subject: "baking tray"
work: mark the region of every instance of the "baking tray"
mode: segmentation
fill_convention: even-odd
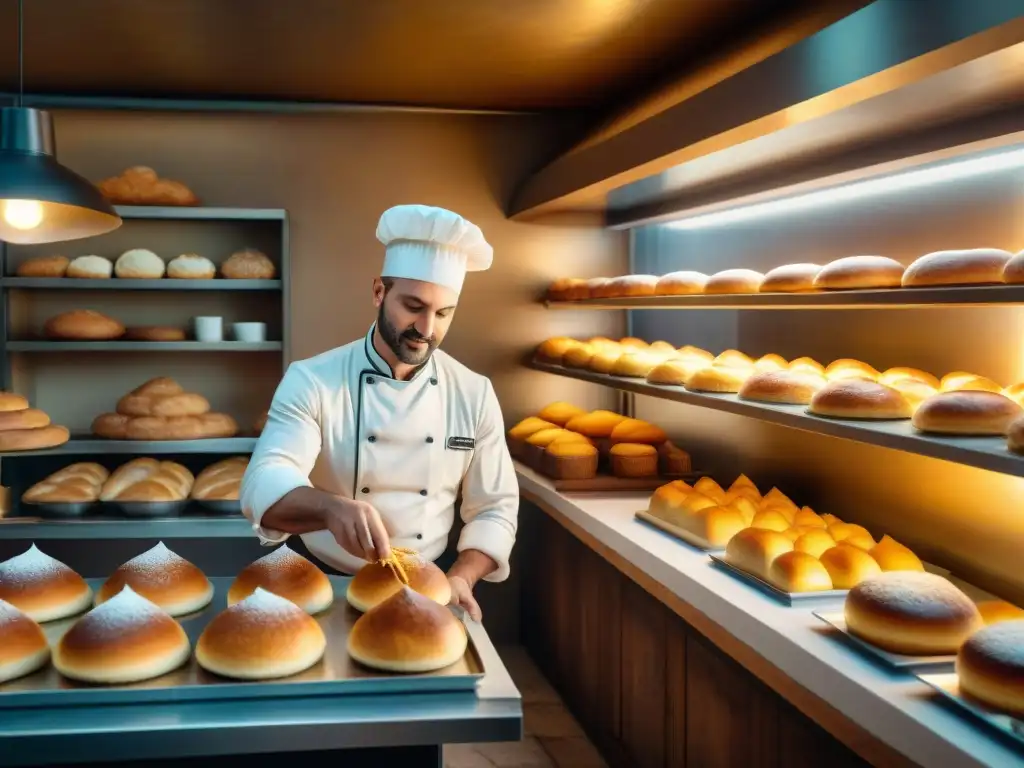
[[[997,731],[1008,736],[1016,742],[1018,746],[1024,746],[1024,720],[992,709],[961,694],[959,690],[958,677],[955,672],[918,673],[916,677],[929,686],[960,710],[968,713]]]
[[[65,502],[55,502],[35,503],[23,501],[21,503],[25,510],[30,510],[33,516],[49,519],[56,519],[79,518],[83,516],[96,505],[97,501]]]
[[[741,580],[788,606],[809,604],[829,600],[844,600],[849,590],[830,590],[814,592],[791,593],[783,591],[777,587],[755,575],[739,568],[725,561],[724,556],[717,554],[709,554],[714,564]]]
[[[173,501],[130,502],[126,501],[109,501],[104,504],[113,511],[123,516],[133,518],[157,518],[178,517],[189,503],[186,499]]]
[[[129,685],[107,686],[88,685],[66,679],[51,665],[31,675],[0,685],[0,720],[4,709],[25,707],[88,706],[103,704],[131,705],[137,703],[209,700],[306,697],[315,695],[396,694],[435,692],[473,692],[485,669],[471,638],[464,659],[434,673],[404,675],[383,673],[360,666],[348,656],[346,648],[348,632],[360,614],[349,606],[344,597],[350,577],[329,576],[336,597],[331,609],[315,616],[327,637],[327,649],[322,660],[309,669],[287,678],[265,681],[235,681],[209,673],[198,666],[193,656],[186,665],[161,677]],[[201,611],[179,619],[194,649],[199,636],[211,619],[226,607],[226,595],[233,577],[211,577],[216,592],[211,604]],[[76,617],[42,625],[52,647],[75,621]],[[97,591],[104,579],[88,579],[90,586]]]
[[[689,531],[674,525],[651,514],[644,509],[635,513],[637,519],[658,529],[702,552],[724,553],[724,547],[712,547],[707,540]]]
[[[860,650],[889,666],[901,670],[932,667],[950,667],[955,661],[957,654],[925,656],[908,655],[891,652],[876,646],[850,633],[847,628],[843,612],[824,612],[812,611],[815,617],[829,625],[842,634],[845,639]]]
[[[240,500],[199,500],[193,499],[194,502],[203,508],[215,514],[226,515],[241,515],[241,505]]]
[[[592,478],[584,479],[554,479],[539,473],[550,481],[556,491],[567,493],[596,493],[642,491],[654,491],[675,480],[689,481],[698,479],[706,473],[699,472],[691,472],[678,475],[663,475],[635,478],[626,478],[605,474],[599,474]]]

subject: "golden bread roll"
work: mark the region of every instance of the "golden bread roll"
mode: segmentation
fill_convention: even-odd
[[[590,298],[606,298],[610,296],[609,292],[611,284],[611,278],[605,277],[596,277],[587,280],[587,285]]]
[[[699,509],[687,516],[686,525],[680,526],[705,540],[711,548],[724,548],[735,535],[746,528],[746,523],[742,515],[734,509],[718,506],[712,506]]]
[[[812,530],[807,530],[800,535],[793,543],[794,551],[805,553],[819,559],[825,552],[834,547],[836,543],[826,529],[817,528]]]
[[[900,287],[904,268],[899,262],[886,257],[869,255],[839,258],[823,266],[816,277],[814,283],[814,288],[830,290],[870,289]]]
[[[657,426],[641,420],[627,417],[615,425],[609,437],[613,444],[621,442],[632,443],[640,443],[652,445],[660,445],[668,439],[664,430]]]
[[[596,410],[572,419],[565,425],[567,429],[591,438],[610,438],[615,426],[626,419],[625,416],[606,410]]]
[[[112,203],[126,205],[194,206],[199,204],[199,199],[187,186],[180,182],[160,177],[153,169],[145,166],[135,166],[126,169],[119,175],[102,180],[97,186],[101,193]]]
[[[263,253],[254,249],[243,249],[232,254],[221,266],[220,270],[223,277],[230,279],[273,279],[276,275],[276,268],[273,262]]]
[[[46,665],[50,659],[50,648],[44,631],[33,619],[10,603],[0,599],[0,683],[19,678],[36,671]]]
[[[745,381],[754,374],[753,367],[737,367],[722,365],[712,365],[697,370],[685,381],[685,388],[690,391],[720,393],[736,393],[741,389]]]
[[[156,341],[184,341],[187,337],[186,333],[184,329],[168,326],[137,326],[127,328],[124,337],[127,340]]]
[[[655,286],[654,294],[660,296],[702,294],[709,278],[704,274],[694,271],[677,271],[666,274],[659,278]]]
[[[0,391],[0,413],[4,413],[12,411],[22,411],[30,407],[29,401],[23,396],[19,394],[11,392]]]
[[[649,444],[619,442],[611,446],[609,453],[611,471],[614,476],[627,478],[652,477],[657,475],[659,463],[657,449]]]
[[[587,411],[569,403],[559,401],[550,404],[543,408],[537,415],[540,419],[563,427],[573,418],[577,416],[584,415]]]
[[[784,592],[793,593],[800,593],[832,590],[833,586],[830,575],[822,563],[815,557],[805,552],[793,550],[782,554],[773,560],[769,569],[768,581]]]
[[[163,277],[166,270],[165,262],[155,253],[147,249],[130,249],[120,255],[114,265],[114,273],[118,278],[135,279],[154,279]]]
[[[248,466],[249,456],[238,456],[219,461],[204,468],[196,478],[190,492],[190,498],[201,500],[238,500],[240,495],[240,487],[242,478]]]
[[[996,710],[1019,718],[1024,717],[1024,620],[1003,622],[983,628],[968,638],[958,649],[955,667],[958,677],[960,692],[968,697]]]
[[[996,393],[1002,393],[1002,387],[992,380],[972,373],[957,371],[944,375],[940,381],[939,388],[941,392],[962,391],[984,391]]]
[[[635,351],[619,355],[609,371],[610,375],[632,378],[644,378],[661,362],[662,358],[646,351]]]
[[[53,651],[53,665],[64,677],[88,683],[121,684],[151,679],[166,674],[187,662],[191,654],[191,647],[185,631],[170,615],[126,586],[121,592],[78,619],[62,637]]]
[[[851,588],[844,605],[844,615],[848,632],[880,648],[896,653],[910,655],[938,655],[955,653],[964,641],[984,625],[975,603],[944,577],[925,572],[907,571],[890,571],[865,578]]]
[[[569,348],[562,357],[561,364],[566,367],[577,369],[588,369],[592,360],[597,351],[593,346],[588,343]]]
[[[571,348],[579,346],[579,341],[565,337],[552,337],[542,342],[535,350],[534,359],[539,362],[553,364],[560,364],[565,353]]]
[[[652,354],[656,354],[660,356],[664,359],[668,359],[676,355],[676,348],[671,344],[662,340],[656,340],[650,344],[649,350]]]
[[[577,480],[590,479],[596,476],[599,463],[599,450],[592,444],[584,438],[579,440],[565,439],[557,439],[548,445],[541,460],[540,471],[547,476],[559,480]]]
[[[707,476],[702,476],[694,485],[694,491],[713,499],[716,503],[721,504],[726,503],[726,493],[716,481],[712,478]]]
[[[838,542],[846,543],[867,551],[875,547],[876,543],[868,530],[862,526],[856,524],[841,522],[837,522],[828,526],[828,530],[831,536]]]
[[[624,353],[618,349],[609,349],[596,352],[590,359],[587,368],[595,373],[610,374],[617,361]]]
[[[831,381],[852,378],[860,378],[874,381],[878,379],[881,374],[871,366],[864,362],[852,359],[843,358],[832,362],[825,369],[825,377]]]
[[[820,516],[822,520],[826,523],[826,526],[829,526],[833,524],[842,522],[844,522],[837,517],[829,513],[825,513]]]
[[[128,416],[159,416],[163,417],[178,416],[197,416],[209,413],[210,405],[206,398],[199,394],[182,392],[177,394],[161,395],[151,395],[130,393],[122,397],[118,402],[116,408],[117,413]]]
[[[389,565],[377,562],[365,564],[350,581],[346,594],[347,601],[356,610],[364,613],[387,600],[406,586],[440,605],[447,605],[451,599],[450,584],[446,575],[437,565],[412,550],[391,548],[408,580],[408,585],[403,585]]]
[[[588,339],[586,343],[593,347],[596,351],[609,350],[617,351],[620,350],[620,343],[606,337],[599,336]]]
[[[1005,265],[1002,276],[1002,282],[1009,284],[1017,284],[1024,283],[1024,249],[1011,258]]]
[[[18,277],[36,277],[55,278],[64,277],[70,263],[70,258],[61,255],[45,256],[28,258],[17,265],[15,273]]]
[[[819,559],[828,571],[835,589],[849,589],[867,578],[881,573],[881,569],[877,563],[865,550],[850,543],[838,542],[835,546],[820,554]]]
[[[567,294],[575,278],[559,278],[550,283],[545,293],[545,299],[548,301],[562,301],[567,300]]]
[[[810,402],[808,412],[814,415],[832,418],[853,419],[875,419],[886,420],[910,418],[913,412],[911,404],[898,390],[865,379],[842,379],[828,383],[814,394]]]
[[[791,521],[780,511],[776,509],[766,509],[757,512],[754,517],[750,525],[751,528],[776,531],[781,533],[787,531],[791,525]]]
[[[261,588],[290,601],[309,614],[314,614],[324,611],[332,604],[334,597],[333,589],[329,579],[315,564],[289,548],[285,543],[270,553],[251,563],[239,572],[228,591],[227,604],[231,606],[245,599]]]
[[[727,349],[713,359],[712,364],[718,366],[749,368],[754,368],[754,363],[753,359],[738,350],[732,349]]]
[[[216,266],[208,258],[192,253],[186,253],[173,258],[167,265],[167,277],[174,279],[212,279],[216,277]]]
[[[252,594],[222,611],[206,627],[196,643],[196,662],[206,671],[228,678],[246,680],[274,679],[294,675],[311,667],[322,658],[326,649],[326,638],[318,622],[292,602],[258,587]]]
[[[80,613],[92,603],[92,592],[83,578],[65,564],[43,553],[33,544],[21,554],[0,563],[0,599],[10,603],[36,621],[47,622],[65,618]]]
[[[924,401],[939,393],[937,389],[926,383],[917,379],[907,378],[902,378],[891,382],[888,386],[900,392],[910,404],[915,411]]]
[[[17,411],[0,411],[0,431],[36,429],[48,426],[51,418],[43,411],[33,408],[29,408]]]
[[[619,340],[620,347],[628,348],[624,351],[645,351],[650,349],[650,345],[642,339],[635,337],[624,337]]]
[[[1015,621],[1024,619],[1024,610],[1008,602],[1000,600],[987,600],[976,603],[985,625],[989,625],[999,623],[1006,621]]]
[[[110,279],[113,274],[113,262],[106,258],[96,255],[83,255],[72,260],[66,271],[66,277],[81,279]]]
[[[509,436],[516,439],[524,440],[536,432],[546,429],[556,429],[560,426],[535,416],[531,416],[521,421],[509,430]]]
[[[668,440],[658,446],[659,464],[661,473],[665,475],[681,475],[692,471],[692,464],[690,454]]]
[[[721,271],[710,276],[706,282],[704,292],[708,294],[744,294],[757,293],[765,276],[757,271],[746,269],[730,269]]]
[[[589,280],[581,279],[569,279],[564,291],[564,300],[573,301],[584,300],[590,298]]]
[[[788,370],[796,372],[809,372],[824,376],[825,367],[813,358],[808,357],[799,357],[789,363]]]
[[[146,457],[140,457],[124,464],[114,471],[103,484],[99,497],[103,501],[126,501],[138,502],[147,501],[158,502],[183,500],[187,498],[194,482],[194,478],[187,468],[175,462],[161,461]]]
[[[656,287],[659,281],[659,277],[652,275],[630,275],[616,278],[614,288],[616,295],[624,297],[635,297],[650,296],[654,295]]]
[[[1024,382],[1020,382],[1003,388],[1000,393],[1020,404],[1024,403]]]
[[[826,529],[827,525],[823,519],[809,507],[803,507],[794,514],[793,521],[793,525],[803,528],[811,528]]]
[[[691,360],[703,362],[709,364],[713,362],[715,358],[713,354],[705,350],[690,345],[686,345],[677,349],[677,357],[688,361]]]
[[[650,497],[647,510],[651,515],[665,519],[664,515],[672,513],[681,507],[683,501],[692,491],[684,481],[667,483],[657,488]]]
[[[63,468],[30,487],[22,496],[22,501],[26,503],[64,503],[87,502],[98,500],[101,487],[109,476],[109,472],[101,465],[90,462],[78,462]]]
[[[917,287],[947,285],[996,284],[1003,282],[1003,270],[1012,257],[1009,252],[997,249],[978,248],[978,249],[942,251],[930,253],[920,257],[909,265],[903,275],[902,282],[903,287]]]
[[[86,340],[110,340],[120,338],[125,332],[125,326],[117,320],[92,310],[73,310],[56,315],[47,320],[44,325],[44,333],[46,337],[53,339]]]
[[[770,578],[770,568],[776,557],[793,550],[793,542],[779,531],[755,528],[746,528],[737,533],[728,543],[724,557],[725,561],[738,568],[766,580]]]
[[[928,385],[937,390],[940,386],[940,380],[932,374],[919,369],[908,367],[894,367],[886,370],[878,376],[878,382],[890,386],[896,382],[907,379],[917,380]]]
[[[825,386],[827,382],[825,378],[819,375],[804,371],[783,370],[779,371],[756,373],[745,380],[739,390],[739,398],[745,400],[786,404],[808,404],[816,392]]]
[[[69,441],[70,433],[66,426],[50,425],[43,427],[0,431],[0,452],[39,450],[59,446]]]
[[[773,268],[766,273],[759,289],[761,293],[779,292],[783,293],[794,292],[806,292],[815,290],[814,281],[821,269],[820,265],[808,263],[798,263]]]
[[[133,418],[114,413],[111,413],[98,415],[91,425],[91,431],[97,436],[108,439],[126,439],[127,429],[127,423]]]
[[[982,435],[1006,435],[1013,420],[1024,414],[1020,405],[1003,395],[984,391],[950,391],[936,394],[923,401],[913,414],[912,423],[915,428],[923,432],[941,434]]]
[[[780,371],[788,369],[788,363],[784,358],[777,354],[773,353],[769,353],[759,358],[753,363],[756,372],[767,372]]]
[[[879,565],[882,571],[924,571],[923,563],[909,548],[897,542],[886,534],[880,541],[867,551]]]
[[[661,385],[671,385],[680,386],[684,384],[687,378],[699,368],[706,366],[703,362],[695,364],[689,363],[679,358],[673,358],[660,363],[649,371],[646,377],[647,383]]]
[[[369,668],[398,673],[423,673],[447,667],[463,659],[468,643],[468,637],[464,626],[449,609],[403,585],[397,593],[359,617],[349,632],[347,650],[352,659]]]
[[[151,602],[172,616],[183,616],[199,610],[209,604],[213,597],[214,591],[212,584],[198,567],[167,548],[161,541],[155,546],[120,565],[104,583],[96,594],[95,603],[99,605],[111,600],[127,586],[137,594]]]

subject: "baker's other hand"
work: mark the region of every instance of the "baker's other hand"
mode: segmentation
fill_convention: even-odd
[[[390,557],[391,551],[388,532],[377,510],[368,502],[337,497],[326,515],[327,527],[339,545],[346,551],[356,557],[363,558],[370,562],[376,562]]]
[[[472,620],[479,622],[482,620],[482,613],[479,605],[473,595],[472,587],[467,579],[461,576],[449,574],[448,579],[451,589],[451,594],[450,605],[459,606],[467,612]]]

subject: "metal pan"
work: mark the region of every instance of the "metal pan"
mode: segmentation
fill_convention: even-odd
[[[788,606],[807,604],[829,600],[844,600],[849,590],[833,590],[795,593],[785,592],[769,582],[753,574],[738,568],[725,560],[723,556],[715,554],[709,554],[714,564],[741,580]]]
[[[1014,739],[1019,747],[1024,745],[1024,720],[995,710],[962,694],[959,689],[958,675],[954,672],[943,672],[941,673],[921,673],[916,675],[920,680],[932,688],[962,712],[967,713],[997,731]]]
[[[179,516],[188,504],[188,500],[176,500],[178,501],[154,502],[137,502],[111,501],[107,503],[112,510],[127,517],[138,518],[154,518],[175,517]]]
[[[240,500],[193,500],[201,507],[206,510],[215,514],[224,515],[241,515],[241,505]]]
[[[849,632],[842,612],[824,612],[812,611],[814,616],[832,627],[840,633],[842,637],[859,650],[891,667],[902,670],[932,667],[951,667],[955,662],[956,654],[921,656],[915,656],[891,652],[876,646],[856,636]]]
[[[42,518],[80,518],[96,505],[96,501],[71,502],[49,502],[35,503],[22,501],[23,508],[33,516],[38,516]]]

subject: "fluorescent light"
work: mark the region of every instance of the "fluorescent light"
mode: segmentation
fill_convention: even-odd
[[[896,192],[901,192],[943,182],[962,179],[1002,170],[1024,167],[1024,149],[1013,150],[858,182],[765,202],[742,205],[730,209],[699,214],[667,223],[667,227],[689,230],[732,224],[783,214],[789,214]]]

